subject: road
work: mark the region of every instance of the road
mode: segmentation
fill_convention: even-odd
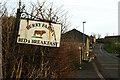
[[[120,70],[120,63],[119,65],[120,59],[119,58],[112,54],[105,51],[103,48],[104,45],[102,44],[97,44],[97,45],[94,49],[93,51],[96,56],[96,61],[94,62],[98,65],[97,66],[104,77],[105,78],[118,78],[118,70]]]

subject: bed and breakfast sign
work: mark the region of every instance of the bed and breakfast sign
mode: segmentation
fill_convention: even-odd
[[[20,21],[20,25],[17,39],[17,43],[27,44],[38,45],[45,46],[56,47],[60,47],[61,30],[61,24],[58,24],[46,22],[31,20],[21,19]]]

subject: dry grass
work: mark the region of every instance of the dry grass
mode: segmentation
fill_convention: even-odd
[[[64,78],[68,77],[66,76],[69,75],[70,72],[76,69],[76,65],[74,64],[79,63],[79,52],[78,48],[79,44],[73,39],[73,41],[69,39],[64,37],[65,36],[62,36],[61,45],[61,47],[57,49],[52,50],[53,53],[56,54],[56,58],[54,59],[56,63],[55,65],[55,69],[59,72],[59,77]]]
[[[61,47],[59,48],[51,48],[39,46],[27,45],[18,44],[12,45],[13,43],[12,41],[13,37],[12,32],[13,34],[14,23],[13,23],[15,19],[14,17],[7,18],[9,17],[4,17],[2,22],[4,23],[3,26],[3,31],[2,35],[3,39],[3,59],[2,61],[3,65],[3,78],[9,77],[14,78],[20,79],[21,78],[35,78],[33,79],[40,78],[44,78],[48,77],[53,78],[58,78],[58,77],[62,78],[67,77],[68,74],[75,69],[76,69],[75,63],[79,63],[79,52],[78,48],[79,44],[73,39],[71,39],[71,40],[63,36],[62,35],[61,43]]]

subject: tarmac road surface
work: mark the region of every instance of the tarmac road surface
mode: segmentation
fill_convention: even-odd
[[[116,55],[114,55],[111,53],[106,52],[103,47],[105,45],[103,44],[97,44],[97,45],[94,49],[93,51],[96,56],[96,60],[97,59],[95,63],[97,64],[97,66],[100,70],[102,74],[105,78],[118,78],[119,76],[119,75],[118,73],[120,69],[120,65],[119,61],[120,63],[120,58],[116,57]]]

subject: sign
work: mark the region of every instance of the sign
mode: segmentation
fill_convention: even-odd
[[[22,19],[21,18],[20,23],[19,31],[17,39],[17,43],[29,44],[36,45],[48,46],[53,47],[60,47],[61,30],[61,24],[58,24],[46,22],[31,20]]]

